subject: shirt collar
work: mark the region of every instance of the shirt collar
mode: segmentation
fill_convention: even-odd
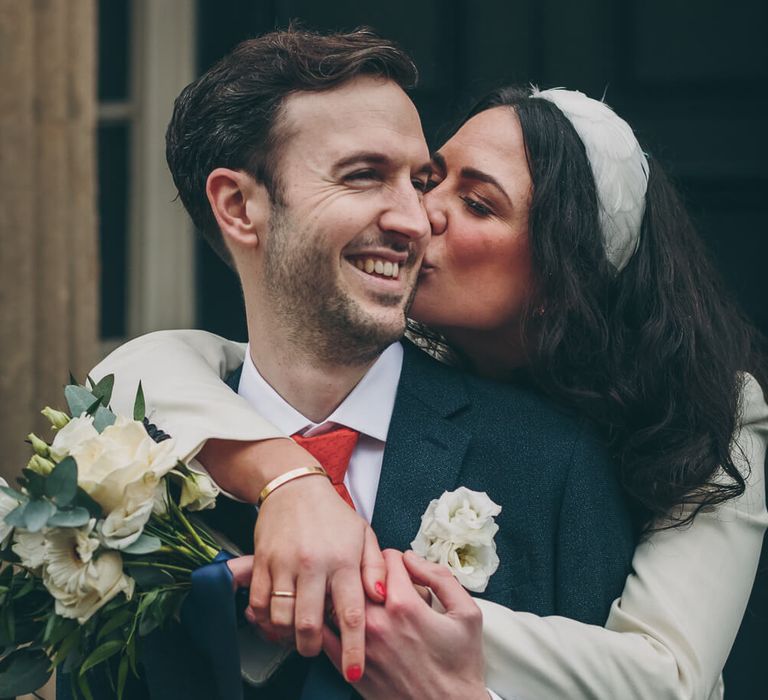
[[[238,389],[238,393],[265,418],[281,431],[289,435],[297,433],[312,434],[324,432],[331,423],[346,426],[385,443],[394,406],[403,360],[403,346],[397,342],[385,350],[353,389],[331,415],[320,423],[314,423],[286,402],[259,373],[251,358],[250,347],[246,348],[245,359]]]

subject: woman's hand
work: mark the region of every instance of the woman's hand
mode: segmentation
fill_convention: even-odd
[[[252,573],[247,576],[247,564],[234,564],[236,582],[244,586],[250,582],[250,597],[246,617],[259,626],[267,638],[294,641],[300,654],[313,657],[321,651],[326,600],[329,595],[338,617],[341,635],[341,663],[350,678],[362,674],[365,667],[365,598],[382,603],[386,592],[386,566],[374,534],[367,522],[341,499],[327,478],[320,476],[307,476],[289,482],[272,492],[261,507],[254,534],[254,553]],[[209,441],[199,458],[216,482],[224,489],[243,500],[256,502],[259,493],[269,480],[294,468],[318,463],[312,456],[290,440],[270,440],[257,443]],[[271,596],[275,590],[296,592],[296,598]]]
[[[482,650],[482,615],[477,605],[446,568],[426,561],[411,552],[405,554],[387,549],[384,553],[388,572],[387,598],[384,605],[368,604],[366,612],[367,654],[366,674],[354,687],[367,700],[398,698],[449,700],[487,700],[489,696],[484,683],[484,662]],[[324,632],[324,649],[333,663],[341,670],[341,646],[338,636],[327,626]],[[446,610],[445,614],[433,610],[422,598],[414,587],[414,583],[430,587]]]

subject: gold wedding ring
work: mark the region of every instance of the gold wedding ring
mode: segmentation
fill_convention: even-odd
[[[272,597],[291,598],[296,598],[296,593],[292,591],[272,591],[271,594]]]

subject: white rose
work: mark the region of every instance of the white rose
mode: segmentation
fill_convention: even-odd
[[[135,582],[123,573],[121,556],[118,552],[108,551],[97,553],[99,540],[91,536],[95,522],[91,520],[84,528],[54,528],[45,534],[45,565],[43,571],[43,580],[47,589],[56,600],[55,607],[56,613],[67,618],[76,619],[83,625],[92,615],[122,591],[129,600],[133,594]]]
[[[219,489],[211,479],[206,474],[191,472],[183,476],[182,489],[180,500],[180,508],[186,508],[191,511],[197,511],[215,507],[215,503],[216,499],[219,494]]]
[[[19,505],[19,502],[10,496],[0,491],[0,547],[4,546],[5,541],[13,529],[13,528],[5,523],[5,517]],[[8,482],[0,476],[0,485],[8,487]]]
[[[437,540],[428,543],[424,546],[412,546],[415,552],[426,559],[448,567],[461,585],[472,592],[483,592],[486,588],[490,578],[498,568],[499,560],[494,544],[477,546],[469,544],[460,545],[449,541]]]
[[[493,519],[502,509],[490,499],[485,492],[475,492],[463,486],[452,492],[446,492],[438,499],[431,501],[422,519],[420,532],[429,538],[452,541],[461,544],[483,545],[491,543],[498,529]]]
[[[56,462],[60,461],[71,453],[73,449],[86,443],[93,438],[97,438],[99,434],[93,426],[93,416],[84,415],[84,416],[74,418],[57,432],[50,447],[50,452]]]
[[[12,547],[13,552],[19,556],[22,565],[32,570],[36,570],[43,566],[45,559],[45,536],[43,532],[32,533],[20,530],[16,530]]]
[[[411,546],[415,552],[426,559],[449,567],[460,583],[470,591],[483,592],[499,564],[494,537],[499,529],[493,518],[501,512],[501,507],[496,504],[483,492],[476,492],[463,487],[451,492],[446,492],[438,499],[431,501],[421,520],[421,526]]]
[[[114,423],[99,434],[94,430],[92,435],[85,424],[75,427],[58,446],[55,441],[64,434],[77,419],[73,419],[57,436],[52,447],[55,456],[64,453],[71,455],[78,462],[78,484],[105,510],[106,517],[100,532],[104,543],[109,548],[122,549],[137,540],[151,514],[157,488],[163,476],[172,470],[177,462],[173,439],[155,443],[149,436],[141,423],[119,415]]]

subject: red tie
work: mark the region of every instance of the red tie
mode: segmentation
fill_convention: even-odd
[[[328,432],[310,437],[294,434],[292,439],[316,458],[327,472],[338,494],[354,509],[355,507],[350,495],[344,483],[344,478],[350,458],[359,438],[359,432],[345,427],[338,427]]]

